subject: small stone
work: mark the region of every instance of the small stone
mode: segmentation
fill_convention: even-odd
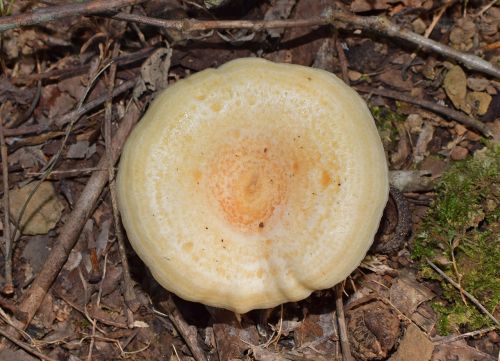
[[[491,85],[488,85],[486,88],[486,92],[491,95],[496,95],[497,93],[497,91],[495,87]]]
[[[412,25],[413,31],[419,34],[424,34],[427,27],[425,23],[421,18],[418,18],[412,22]]]
[[[481,137],[480,135],[476,133],[471,131],[467,131],[466,135],[466,139],[470,141],[478,141],[482,138]]]
[[[452,160],[462,160],[466,158],[469,152],[468,149],[460,146],[457,146],[451,151],[450,156]]]
[[[354,81],[355,81],[359,80],[362,76],[363,75],[359,72],[351,70],[348,70],[348,76],[349,80]]]
[[[456,134],[460,136],[464,135],[467,131],[467,130],[463,125],[459,124],[457,124],[454,129],[455,129]]]

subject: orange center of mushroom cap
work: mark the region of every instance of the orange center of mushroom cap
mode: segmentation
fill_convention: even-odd
[[[281,147],[271,141],[245,139],[240,141],[233,145],[226,144],[220,148],[210,167],[209,188],[225,220],[242,231],[251,232],[264,228],[279,206],[286,201],[289,179],[294,176],[292,163]]]

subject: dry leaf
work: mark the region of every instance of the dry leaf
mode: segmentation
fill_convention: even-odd
[[[55,227],[61,216],[64,206],[62,202],[58,197],[51,182],[42,182],[40,186],[34,194],[28,204],[23,216],[21,223],[21,230],[22,234],[32,235],[45,234]],[[37,183],[31,183],[20,188],[10,191],[10,211],[13,218],[17,220],[21,209]]]
[[[274,0],[264,16],[264,20],[279,20],[288,19],[289,16],[297,0]],[[283,34],[284,30],[283,28],[279,29],[267,29],[267,33],[273,38],[278,38]]]
[[[434,126],[429,122],[425,122],[421,132],[417,140],[414,152],[414,159],[416,163],[420,162],[424,159],[427,154],[427,149],[428,145],[433,138],[434,134]]]
[[[447,95],[455,107],[455,108],[464,110],[467,108],[465,100],[467,91],[466,89],[467,85],[467,81],[466,76],[464,72],[460,66],[455,65],[448,71],[444,79],[443,83],[443,87]]]
[[[395,354],[389,358],[389,361],[406,361],[410,360],[415,361],[429,361],[432,355],[434,347],[432,342],[427,337],[418,327],[413,324],[410,324]]]
[[[149,56],[147,60],[141,65],[141,80],[134,90],[134,97],[139,97],[145,90],[155,91],[165,89],[168,85],[168,73],[170,69],[172,53],[172,48],[159,48]]]
[[[478,115],[482,115],[486,114],[493,98],[488,93],[482,92],[478,92],[474,91],[467,94],[466,99],[467,105],[472,111],[474,113]]]
[[[400,277],[391,287],[389,293],[391,302],[396,308],[407,316],[411,316],[422,302],[432,299],[434,295],[431,290],[414,280],[407,277]]]

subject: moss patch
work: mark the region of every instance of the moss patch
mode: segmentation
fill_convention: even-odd
[[[474,157],[464,161],[455,163],[443,176],[438,191],[438,195],[423,222],[415,242],[413,253],[414,258],[422,261],[420,275],[425,278],[440,281],[443,293],[439,301],[435,302],[434,307],[438,314],[438,333],[444,334],[469,331],[490,325],[491,321],[484,315],[468,300],[464,303],[459,292],[426,265],[425,258],[431,259],[453,279],[459,281],[463,288],[472,294],[493,314],[500,301],[500,271],[498,265],[500,257],[500,146],[490,146],[477,152]]]
[[[391,151],[396,147],[399,137],[397,127],[397,122],[404,122],[405,116],[391,110],[390,108],[382,106],[371,106],[370,110],[375,120],[376,125],[380,136],[384,145],[384,149]]]

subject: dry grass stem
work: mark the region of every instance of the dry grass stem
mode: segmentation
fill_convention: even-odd
[[[500,327],[500,323],[482,304],[471,294],[462,288],[457,282],[452,279],[447,275],[438,267],[431,261],[427,258],[427,262],[431,268],[435,271],[458,290],[462,293],[473,303],[486,315],[494,322],[497,327]]]

